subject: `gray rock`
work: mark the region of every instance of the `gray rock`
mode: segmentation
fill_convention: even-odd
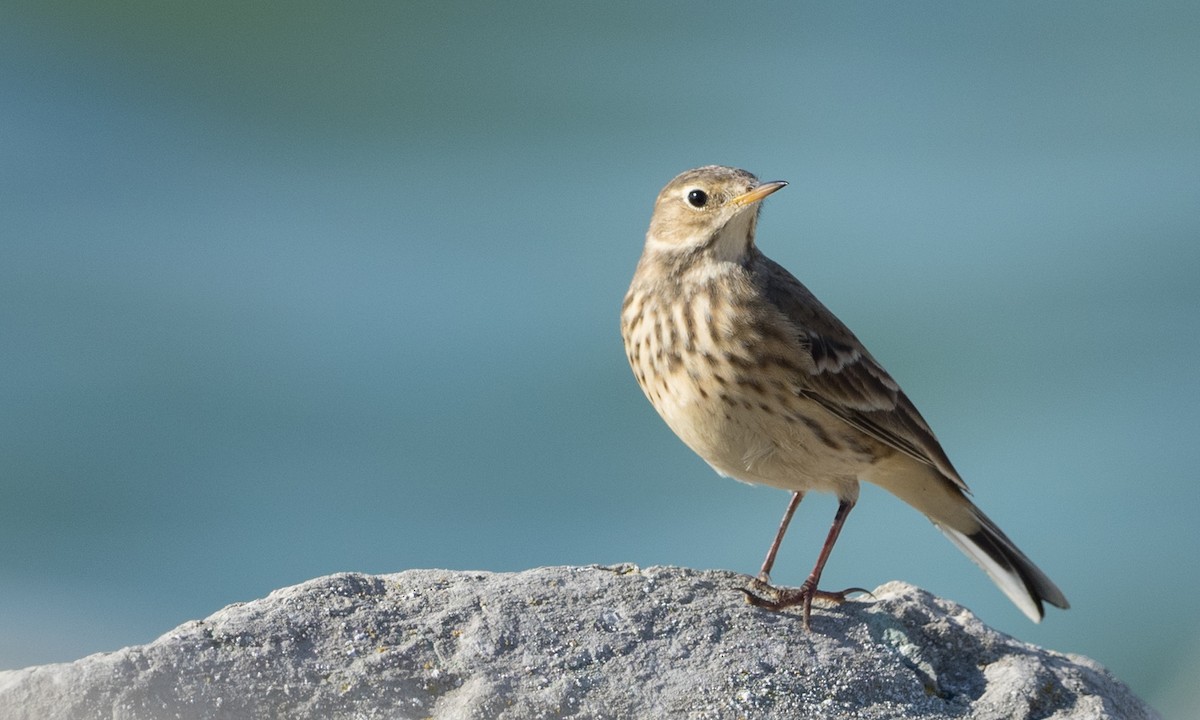
[[[966,609],[903,583],[887,583],[865,599],[815,609],[810,633],[793,613],[771,613],[746,604],[737,590],[747,578],[730,572],[624,565],[611,567],[554,567],[509,574],[418,569],[387,576],[338,574],[277,591],[260,600],[230,606],[201,621],[188,622],[147,645],[87,657],[73,663],[0,672],[0,716],[3,720],[221,718],[898,718],[1152,718],[1154,713],[1106,670],[1090,659],[1039,649],[988,628]]]

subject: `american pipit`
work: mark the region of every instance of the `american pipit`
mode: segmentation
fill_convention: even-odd
[[[760,252],[754,242],[761,201],[787,183],[763,182],[744,170],[710,165],[685,172],[673,179],[657,197],[643,252],[622,308],[622,333],[629,362],[645,395],[673,431],[721,475],[792,491],[792,498],[757,578],[744,590],[752,603],[775,609],[799,605],[808,627],[813,598],[841,601],[850,590],[828,592],[817,589],[824,565],[859,492],[860,480],[878,484],[924,514],[961,550],[978,564],[1017,606],[1036,623],[1043,615],[1043,601],[1067,609],[1065,596],[967,496],[968,489],[914,405],[854,335],[792,275]],[[786,528],[805,491],[833,492],[840,501],[835,518],[812,572],[799,588],[772,588],[769,575]]]

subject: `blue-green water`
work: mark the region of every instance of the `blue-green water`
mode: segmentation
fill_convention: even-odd
[[[181,622],[323,573],[434,567],[511,570],[546,564],[632,561],[756,571],[787,495],[719,479],[673,437],[641,396],[625,363],[616,320],[657,190],[678,171],[706,163],[734,164],[793,184],[766,203],[759,245],[800,277],[857,332],[913,396],[984,507],[1064,589],[1075,607],[1034,626],[914,511],[867,487],[825,574],[830,588],[906,579],[964,603],[1005,632],[1102,661],[1168,715],[1194,707],[1200,660],[1200,533],[1196,532],[1200,329],[1200,5],[874,4],[829,7],[674,4],[398,4],[42,3],[0,9],[0,667],[17,668],[148,641]],[[808,573],[835,504],[815,496],[803,505],[777,565],[776,580],[797,583]]]

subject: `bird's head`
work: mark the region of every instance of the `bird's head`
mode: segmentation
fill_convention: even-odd
[[[763,198],[788,185],[782,181],[763,182],[747,171],[725,166],[706,166],[682,173],[669,182],[658,196],[646,240],[646,251],[655,253],[684,254],[707,253],[717,260],[737,262],[745,258],[753,244],[757,217]]]

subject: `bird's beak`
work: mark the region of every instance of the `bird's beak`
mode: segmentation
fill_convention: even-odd
[[[788,185],[786,181],[772,181],[760,184],[748,192],[734,198],[730,202],[736,206],[745,206],[759,201]]]

